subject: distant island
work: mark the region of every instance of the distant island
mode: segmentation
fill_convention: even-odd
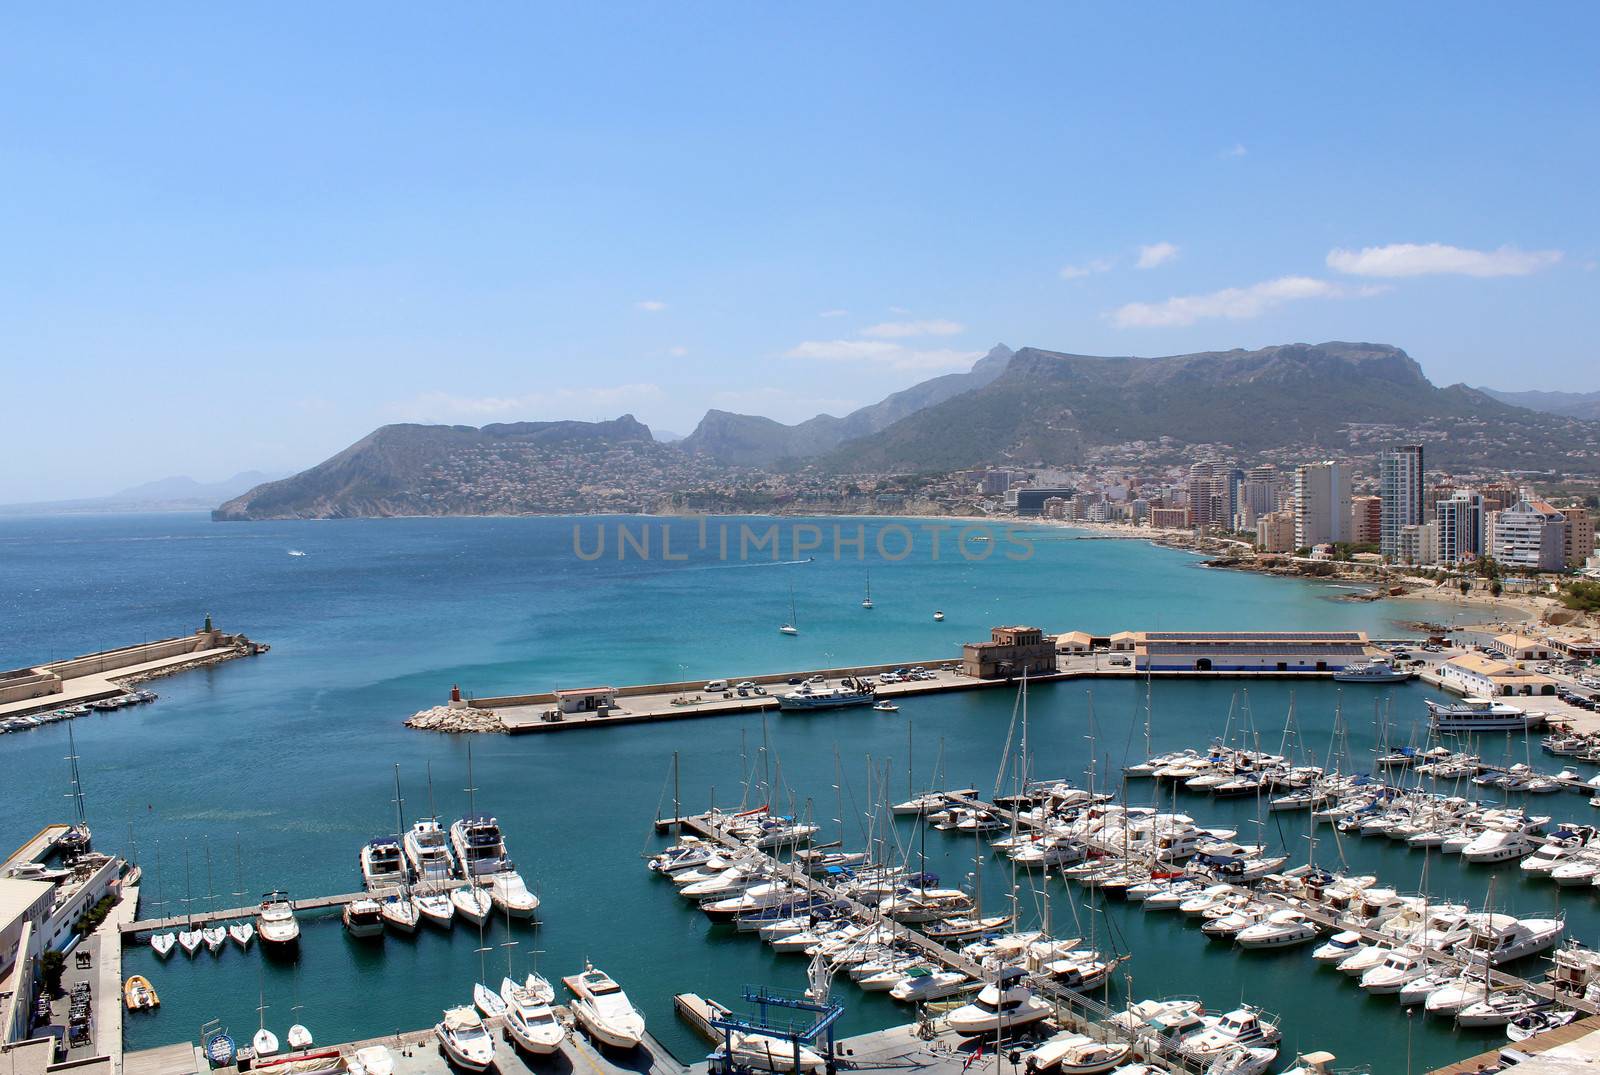
[[[211,510],[220,501],[235,497],[272,479],[271,475],[252,470],[239,473],[221,481],[203,482],[188,476],[175,476],[140,484],[105,496],[0,505],[0,515],[130,512],[196,511]]]
[[[1524,406],[1465,385],[1435,386],[1404,350],[1383,344],[1326,342],[1148,358],[1090,356],[998,345],[966,372],[930,379],[842,417],[820,415],[795,425],[713,409],[686,438],[664,442],[630,414],[604,422],[505,423],[476,427],[408,424],[384,426],[328,460],[292,477],[256,485],[214,510],[216,520],[663,511],[889,510],[960,469],[999,465],[1040,468],[1164,466],[1185,462],[1196,449],[1289,461],[1369,455],[1380,445],[1402,440],[1426,443],[1432,466],[1525,474],[1600,475],[1600,420]]]

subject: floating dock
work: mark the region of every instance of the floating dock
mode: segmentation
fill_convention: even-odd
[[[191,924],[201,926],[230,921],[252,918],[260,912],[260,904],[249,906],[127,922],[120,927],[125,939],[144,933],[152,933],[186,928]],[[382,900],[406,894],[407,890],[397,886],[393,888],[288,900],[296,913],[332,910],[361,899]],[[473,884],[470,880],[436,881],[427,886],[410,886],[413,891],[446,892]]]

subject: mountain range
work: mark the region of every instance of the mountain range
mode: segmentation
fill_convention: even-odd
[[[253,470],[239,473],[221,481],[203,482],[188,476],[175,476],[143,483],[106,496],[41,502],[0,505],[0,514],[45,514],[62,513],[183,511],[209,510],[222,500],[236,496],[270,479],[268,474]]]
[[[1522,391],[1507,391],[1481,387],[1477,390],[1502,402],[1540,412],[1560,415],[1593,421],[1600,421],[1600,392]]]
[[[802,475],[821,483],[830,475],[941,473],[987,463],[1075,465],[1098,457],[1123,461],[1182,458],[1191,445],[1223,447],[1241,461],[1276,452],[1297,456],[1369,455],[1395,440],[1420,439],[1428,445],[1430,466],[1600,474],[1600,424],[1562,413],[1540,413],[1466,385],[1434,386],[1405,351],[1385,344],[1327,342],[1149,358],[1091,356],[998,345],[966,372],[932,378],[842,417],[821,415],[790,426],[764,417],[714,410],[684,439],[664,444],[630,414],[608,422],[554,422],[461,426],[385,425],[334,457],[294,477],[261,485],[217,508],[217,519],[649,510],[682,493],[714,488],[732,506],[751,506],[737,497],[772,474]]]

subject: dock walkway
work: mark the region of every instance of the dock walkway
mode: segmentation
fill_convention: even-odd
[[[125,939],[141,933],[149,933],[186,928],[190,925],[203,926],[215,923],[251,918],[260,912],[260,904],[249,906],[126,922],[120,928]],[[289,900],[294,912],[311,912],[338,908],[360,899],[382,900],[406,894],[407,889],[397,886],[392,888]],[[435,882],[425,887],[427,892],[444,892],[467,886],[473,882],[457,879],[446,882]],[[424,886],[410,886],[420,892]]]

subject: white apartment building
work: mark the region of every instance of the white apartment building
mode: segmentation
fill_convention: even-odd
[[[1493,530],[1492,554],[1495,560],[1509,567],[1546,571],[1560,570],[1565,566],[1567,517],[1545,502],[1525,498],[1497,513]]]
[[[1350,487],[1348,470],[1343,464],[1328,461],[1300,466],[1295,470],[1293,499],[1296,529],[1296,548],[1307,548],[1318,544],[1350,541]]]
[[[1384,556],[1397,557],[1401,531],[1404,526],[1423,524],[1424,495],[1423,491],[1424,465],[1423,447],[1419,445],[1396,445],[1380,456],[1380,474],[1381,520],[1380,551]]]

